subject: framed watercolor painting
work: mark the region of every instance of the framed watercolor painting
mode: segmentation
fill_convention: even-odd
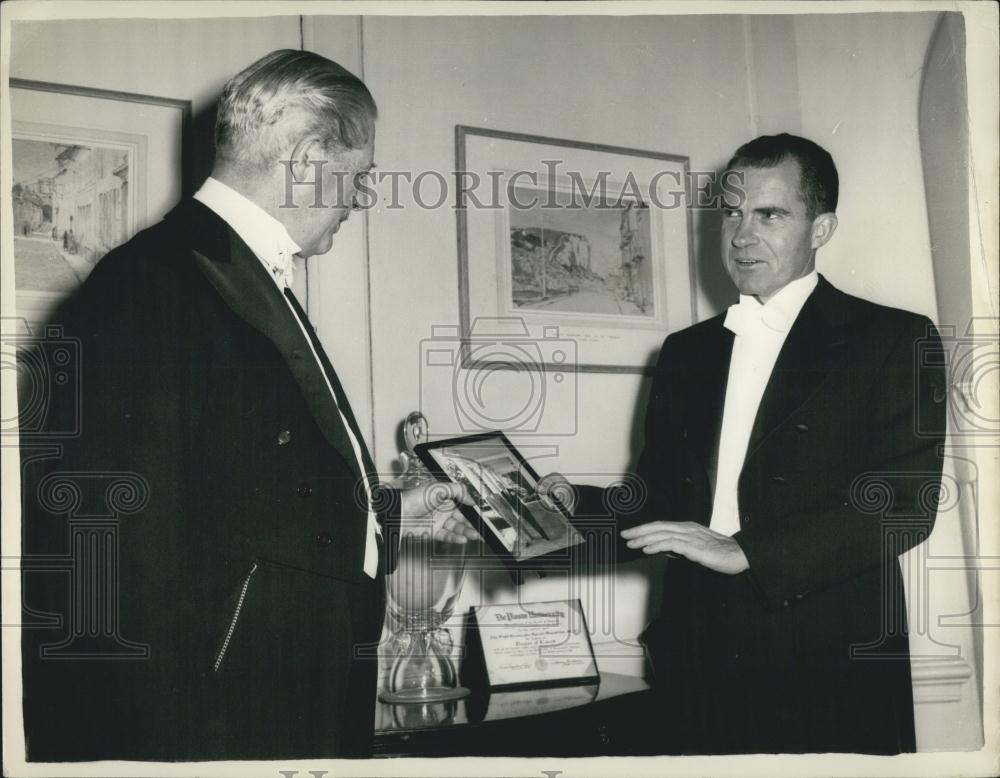
[[[647,372],[666,334],[696,321],[690,215],[685,194],[689,165],[687,157],[460,126],[456,129],[461,317],[464,368],[503,362],[480,357],[479,341],[518,332],[518,337],[543,343],[553,338],[573,342],[577,371]],[[543,357],[538,367],[547,370],[567,368]]]
[[[60,300],[74,290],[107,252],[162,217],[180,198],[185,186],[183,142],[192,109],[188,101],[11,78],[12,150],[12,193],[14,237],[14,271],[18,317],[34,327],[46,320]]]

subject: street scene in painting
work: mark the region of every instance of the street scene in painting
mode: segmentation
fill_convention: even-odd
[[[133,218],[129,204],[129,148],[99,147],[25,139],[13,139],[12,149],[15,281],[18,291],[69,292],[82,282],[100,258],[131,235]]]
[[[647,206],[633,199],[622,198],[620,202],[599,201],[566,203],[556,198],[564,207],[542,207],[553,200],[548,192],[516,186],[511,193],[515,203],[532,205],[526,208],[508,205],[510,229],[510,273],[511,305],[513,309],[589,315],[597,314],[646,317],[656,317],[653,280],[650,211]]]

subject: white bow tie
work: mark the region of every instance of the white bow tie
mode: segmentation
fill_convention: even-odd
[[[749,297],[741,297],[740,302],[729,307],[725,321],[724,326],[738,336],[743,335],[749,335],[768,330],[779,333],[788,331],[791,323],[788,316],[784,312],[773,306],[762,305]]]
[[[272,259],[267,262],[267,266],[275,279],[286,287],[291,288],[293,284],[294,276],[294,252],[290,251],[287,247],[278,247]]]

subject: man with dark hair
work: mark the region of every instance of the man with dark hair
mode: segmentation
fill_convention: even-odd
[[[741,146],[726,165],[726,170],[734,172],[748,168],[771,168],[787,160],[793,160],[798,164],[800,191],[806,206],[806,214],[811,218],[836,211],[839,195],[839,176],[832,156],[824,149],[808,139],[783,133],[775,136],[761,136]]]
[[[384,545],[399,533],[428,532],[459,544],[476,535],[454,506],[467,498],[459,486],[396,492],[381,486],[344,390],[290,287],[296,258],[324,254],[352,209],[361,177],[372,167],[376,105],[364,84],[337,64],[308,51],[272,51],[228,82],[219,105],[216,168],[194,197],[105,257],[53,319],[80,348],[79,391],[47,399],[51,437],[22,435],[24,596],[22,644],[26,754],[30,761],[265,759],[365,756],[372,746],[377,646],[383,618]]]
[[[836,752],[895,753],[915,750],[905,602],[897,556],[926,539],[934,523],[945,415],[943,370],[932,361],[919,364],[917,347],[940,351],[938,336],[927,318],[840,293],[815,271],[815,254],[836,232],[837,172],[829,154],[807,139],[783,135],[754,139],[736,153],[727,170],[741,182],[741,197],[725,207],[721,239],[722,260],[741,297],[728,312],[667,337],[656,367],[646,415],[645,446],[637,469],[649,492],[645,506],[630,516],[618,516],[629,549],[667,555],[661,615],[645,633],[660,695],[652,718],[657,748],[670,753]]]

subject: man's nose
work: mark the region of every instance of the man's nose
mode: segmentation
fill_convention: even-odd
[[[743,219],[734,232],[731,241],[734,246],[739,248],[751,245],[756,241],[756,237],[752,229],[752,225],[749,219]]]

